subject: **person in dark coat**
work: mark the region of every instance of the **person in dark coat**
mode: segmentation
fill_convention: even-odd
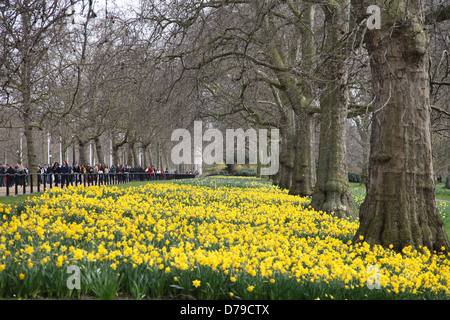
[[[60,180],[60,166],[58,162],[55,162],[52,168],[52,172],[54,176],[55,181],[55,185],[59,185],[58,184]]]
[[[60,169],[61,177],[61,187],[64,187],[64,185],[68,186],[69,182],[69,176],[71,172],[71,169],[67,162],[68,161],[63,161],[63,164]]]
[[[6,182],[9,188],[10,187],[13,185],[14,179],[14,175],[16,174],[16,170],[11,166],[10,165],[6,171],[6,173],[10,175],[10,176],[7,177],[7,181]]]

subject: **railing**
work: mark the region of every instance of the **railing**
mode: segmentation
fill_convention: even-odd
[[[82,185],[86,186],[111,185],[139,181],[164,180],[194,178],[196,174],[164,173],[143,173],[126,172],[122,173],[77,173],[63,174],[57,173],[39,174],[0,174],[0,191],[6,187],[6,196],[12,195],[10,189],[13,189],[14,196],[20,194],[21,189],[23,194],[27,194],[27,188],[29,194],[36,192],[41,192],[54,187],[59,187],[63,188],[70,185],[75,186]]]

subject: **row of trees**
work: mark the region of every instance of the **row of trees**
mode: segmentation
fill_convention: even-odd
[[[112,153],[113,163],[139,163],[136,147],[141,147],[144,164],[155,165],[163,162],[163,155],[167,155],[166,141],[170,139],[170,127],[183,124],[171,116],[181,109],[180,101],[189,101],[180,93],[178,102],[166,103],[164,95],[173,81],[167,75],[174,77],[178,71],[165,70],[159,63],[157,55],[161,53],[159,37],[147,24],[126,11],[122,12],[112,4],[89,1],[68,1],[18,1],[4,2],[0,5],[1,49],[1,108],[0,121],[4,146],[9,142],[16,146],[23,133],[23,156],[30,170],[47,161],[47,138],[50,133],[52,143],[61,144],[62,159],[72,158],[71,146],[76,146],[77,162],[85,164],[89,162],[88,151],[91,145],[99,163],[104,161]],[[151,145],[153,153],[148,152]],[[151,155],[158,158],[149,159]]]
[[[143,1],[132,11],[117,7],[113,1],[76,0],[56,1],[20,0],[1,3],[1,103],[4,110],[0,119],[4,129],[22,128],[26,142],[28,166],[32,169],[37,163],[36,132],[57,131],[65,147],[76,143],[80,163],[87,163],[86,147],[93,142],[99,159],[103,159],[108,142],[115,163],[119,163],[119,150],[130,149],[128,162],[137,162],[136,147],[143,151],[144,161],[157,150],[158,158],[170,164],[171,132],[177,128],[192,128],[193,120],[204,120],[208,127],[279,128],[281,133],[280,170],[271,179],[294,195],[311,196],[313,208],[342,217],[360,218],[361,225],[355,240],[361,235],[372,244],[392,244],[398,250],[407,245],[426,246],[434,250],[450,246],[437,210],[434,195],[434,171],[448,172],[449,125],[448,54],[449,7],[434,0],[367,1],[363,0],[229,0]],[[367,197],[358,214],[350,193],[347,175],[349,136],[360,144],[363,176],[367,186]],[[375,3],[380,9],[380,16],[367,16],[367,8]],[[373,28],[374,17],[380,28]]]

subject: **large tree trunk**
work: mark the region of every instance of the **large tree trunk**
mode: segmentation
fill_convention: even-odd
[[[383,13],[381,30],[369,30],[365,39],[370,57],[375,99],[373,107],[371,145],[369,164],[369,180],[367,184],[367,196],[360,209],[360,226],[353,241],[360,241],[360,235],[370,244],[386,246],[393,245],[394,250],[401,251],[406,245],[418,250],[421,246],[432,250],[441,251],[441,247],[450,248],[449,241],[443,227],[443,222],[436,205],[431,146],[429,84],[428,68],[429,58],[427,50],[428,38],[424,29],[421,4],[420,0],[410,0],[407,5],[408,11],[403,10],[406,5],[403,1],[395,2],[400,6],[388,7],[381,1],[377,1]]]
[[[105,165],[105,159],[103,149],[101,145],[100,136],[99,138],[98,136],[94,138],[95,146],[96,151],[98,159],[97,161],[100,165],[101,164]]]
[[[316,176],[315,169],[315,164],[313,148],[314,142],[314,118],[305,112],[297,116],[297,124],[296,137],[297,141],[294,168],[293,176],[289,194],[293,195],[310,196],[313,194]]]
[[[288,110],[287,118],[285,123],[283,132],[284,134],[283,138],[285,142],[283,145],[283,150],[280,156],[280,162],[283,162],[280,179],[279,186],[284,189],[290,189],[292,181],[294,168],[296,139],[295,116],[294,112],[291,108],[290,110]]]
[[[286,123],[281,125],[282,143],[280,147],[280,169],[274,180],[282,188],[289,189],[291,194],[298,194],[305,195],[310,192],[310,185],[314,183],[314,177],[310,173],[314,168],[314,162],[311,162],[312,153],[307,153],[313,149],[308,147],[312,142],[308,138],[310,125],[309,120],[306,116],[306,110],[309,106],[310,100],[305,97],[305,93],[309,94],[311,92],[299,86],[299,81],[289,72],[283,70],[295,65],[298,53],[298,47],[294,40],[291,50],[286,51],[286,48],[282,45],[283,41],[275,37],[276,29],[269,18],[265,20],[264,26],[268,42],[268,53],[272,61],[273,65],[279,68],[275,73],[282,89],[274,95],[281,113]],[[306,59],[312,59],[314,52],[314,43],[312,33],[310,28],[313,24],[314,12],[314,6],[309,5],[304,10],[296,11],[293,6],[292,9],[299,15],[305,14],[301,23],[299,23],[299,29],[303,28],[302,37],[302,54],[306,65],[312,65]],[[300,148],[304,145],[304,150],[298,150],[298,146],[299,139],[301,144]],[[256,2],[259,4],[268,4],[265,2]],[[308,39],[303,35],[308,32]],[[299,116],[300,122],[295,119]],[[295,158],[300,155],[300,160]],[[297,130],[300,125],[301,131]]]
[[[135,153],[134,148],[135,144],[134,142],[130,142],[128,143],[127,154],[127,163],[125,163],[131,166],[134,166],[134,162],[135,158],[134,155]]]
[[[321,117],[320,140],[318,166],[317,181],[312,198],[311,204],[314,209],[323,211],[341,218],[351,217],[357,219],[357,210],[352,197],[348,180],[348,174],[346,166],[346,150],[345,146],[346,124],[346,117],[347,109],[339,97],[335,97],[334,90],[326,90],[321,101]]]
[[[116,166],[120,164],[121,163],[120,158],[119,152],[119,148],[123,146],[127,141],[128,133],[119,141],[117,141],[117,138],[115,134],[113,133],[111,134],[112,144],[112,152],[113,164]]]
[[[312,198],[311,204],[314,209],[323,211],[342,218],[350,217],[357,218],[357,210],[352,197],[349,185],[346,163],[346,135],[348,102],[347,73],[345,64],[346,54],[345,44],[343,44],[341,30],[348,30],[347,20],[348,16],[348,4],[346,0],[342,0],[324,8],[327,21],[326,24],[327,42],[329,46],[331,56],[327,65],[325,65],[328,78],[324,91],[321,97],[321,115],[320,140],[317,181]]]
[[[113,165],[116,166],[121,163],[120,162],[119,149],[119,148],[121,148],[113,143],[112,150]]]
[[[315,160],[313,148],[314,144],[314,119],[312,115],[306,111],[313,100],[313,93],[309,79],[303,81],[302,86],[303,99],[301,99],[301,103],[296,110],[296,135],[297,139],[294,169],[291,187],[289,191],[290,195],[311,196],[314,190],[316,179]],[[302,4],[301,10],[302,14],[302,23],[297,24],[301,32],[302,52],[302,60],[304,63],[303,71],[312,73],[315,66],[314,59],[316,55],[315,38],[313,33],[314,27],[315,5],[307,4]]]
[[[79,164],[82,165],[86,165],[88,164],[88,160],[86,150],[86,146],[87,142],[83,140],[78,138],[77,141],[78,141],[79,157]]]
[[[143,162],[143,164],[142,164],[144,168],[145,168],[149,167],[148,152],[148,145],[142,145]]]

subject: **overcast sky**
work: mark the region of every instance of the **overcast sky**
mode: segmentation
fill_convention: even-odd
[[[108,5],[110,5],[110,3],[114,3],[119,6],[125,7],[130,6],[137,8],[139,7],[139,1],[141,0],[108,0]],[[102,8],[105,5],[106,1],[107,0],[98,0],[98,4],[101,4]],[[152,0],[147,0],[150,1]]]

